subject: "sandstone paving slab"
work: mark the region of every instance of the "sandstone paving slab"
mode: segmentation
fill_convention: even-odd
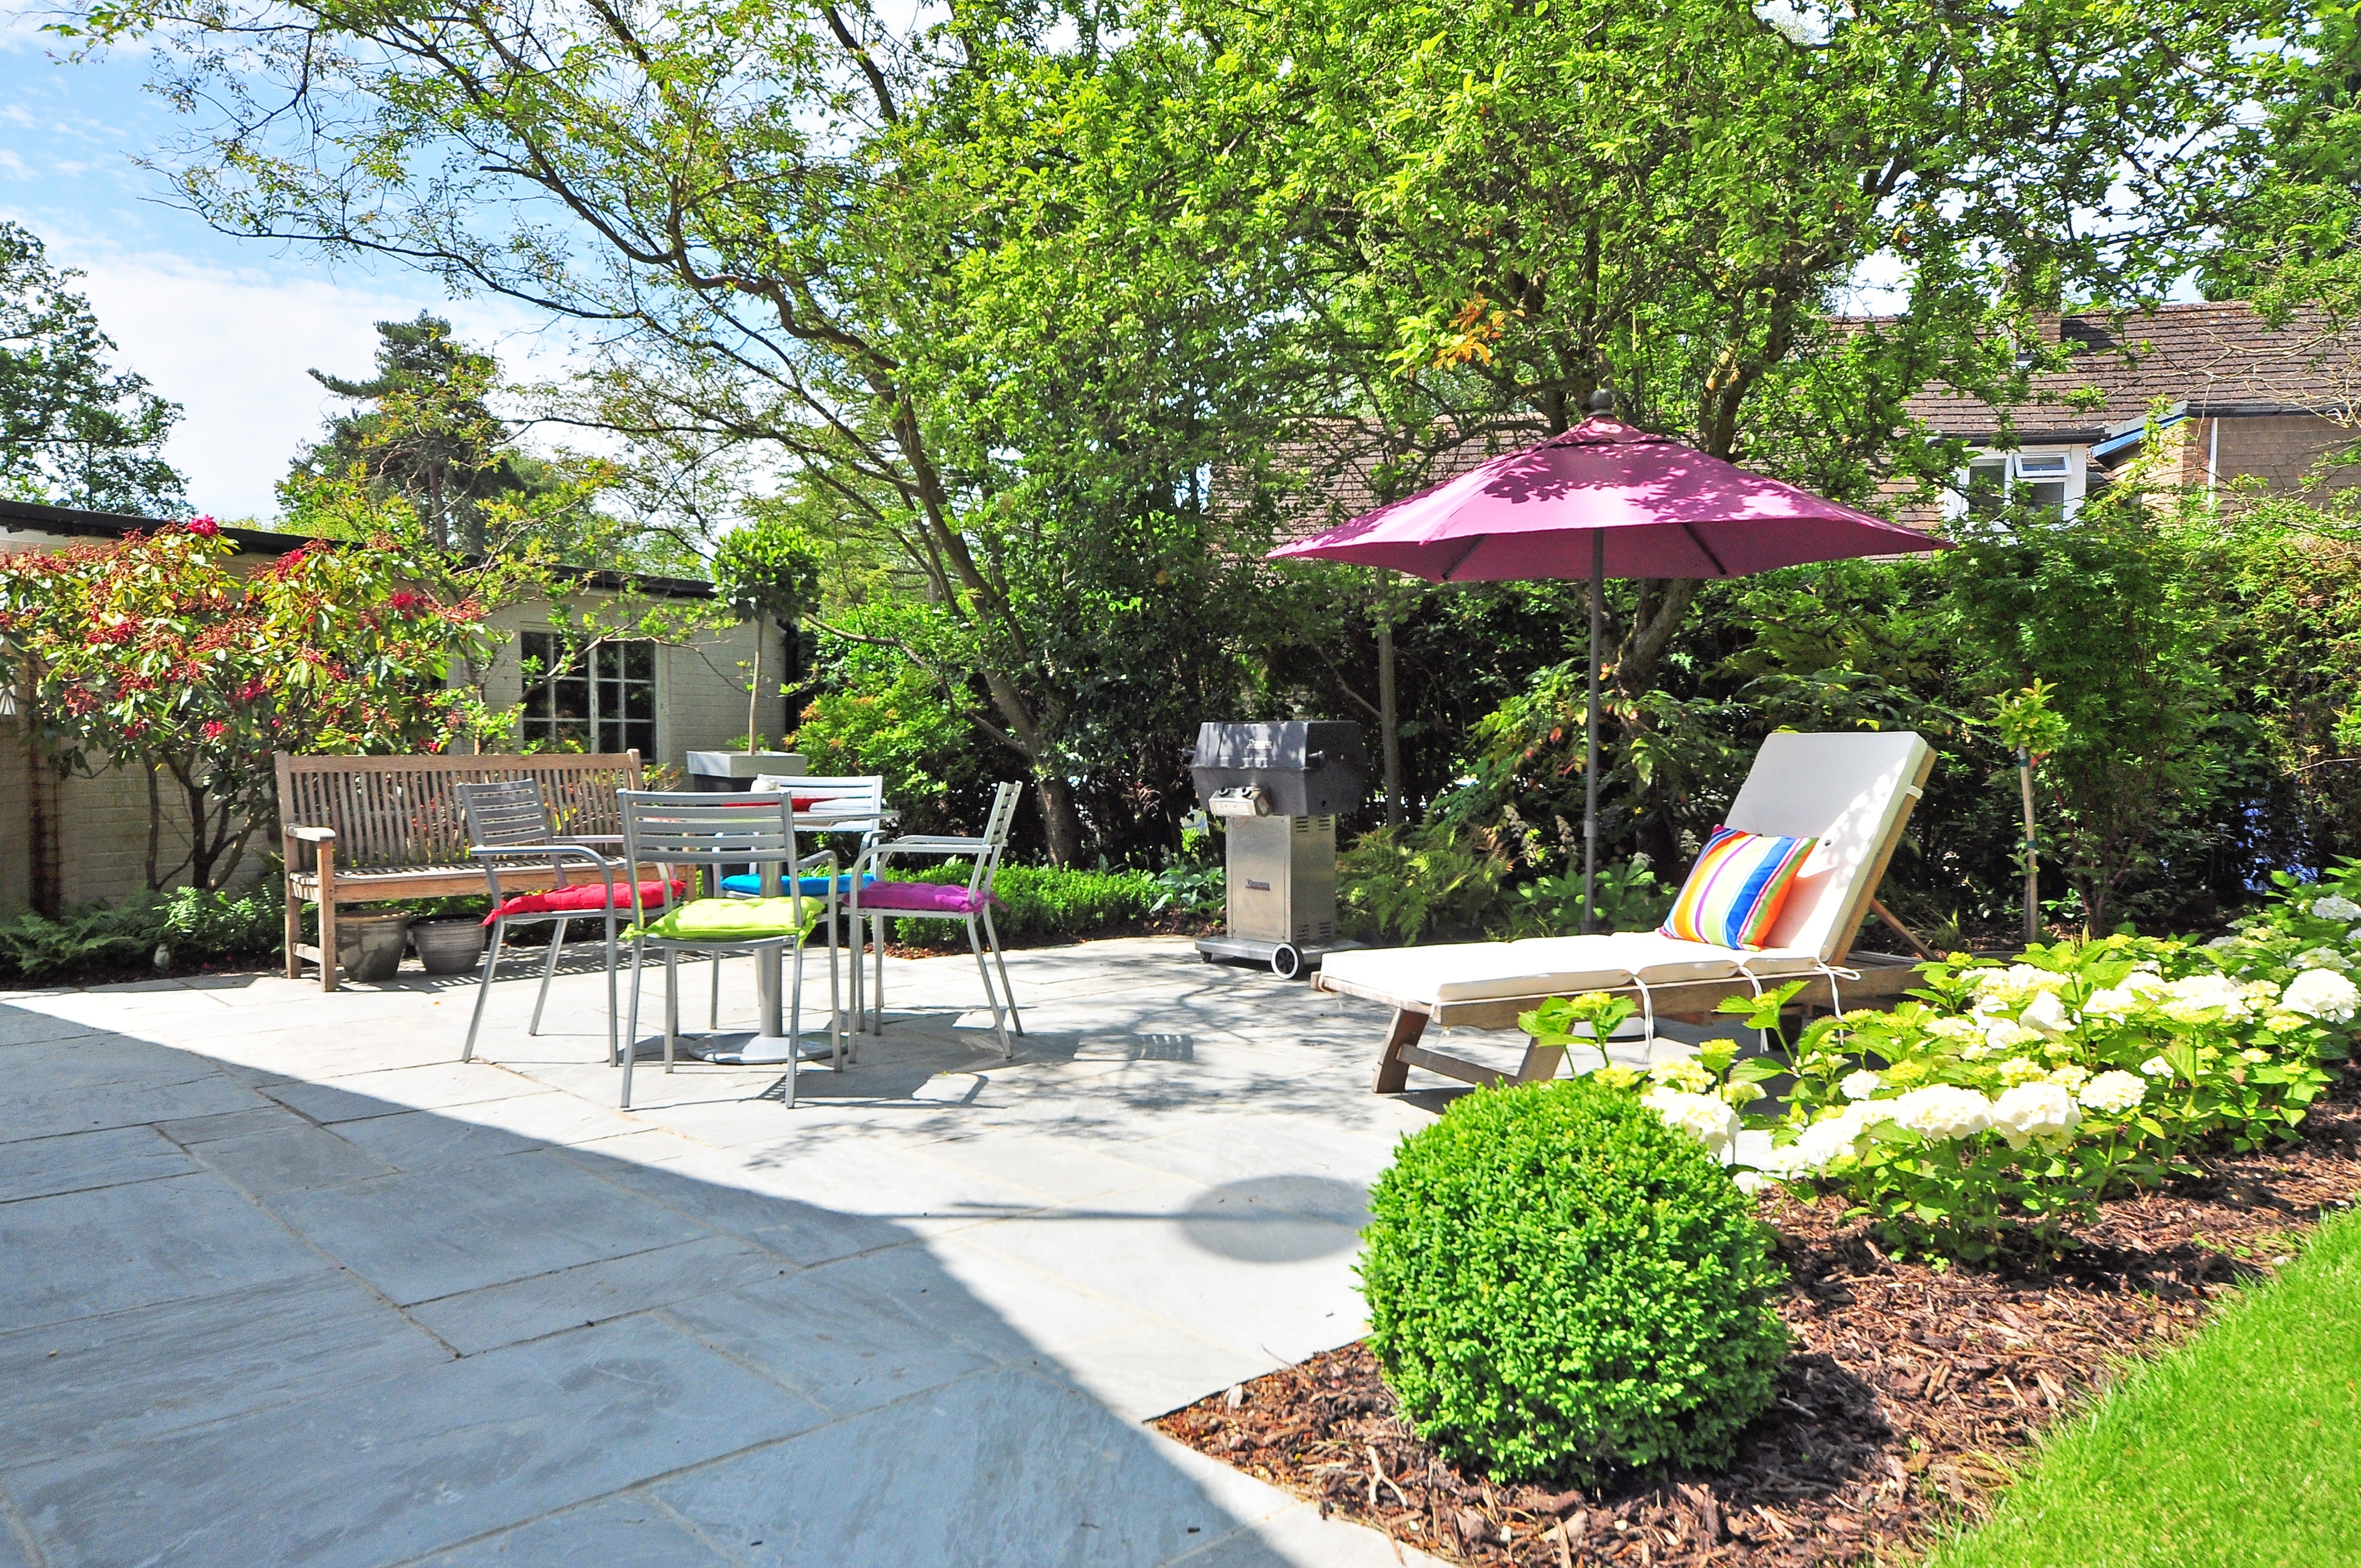
[[[496,1125],[461,1119],[451,1111],[415,1111],[335,1124],[337,1135],[395,1168],[416,1173],[528,1152],[545,1146],[542,1141]]]
[[[656,1485],[654,1495],[725,1550],[758,1568],[866,1568],[870,1565],[951,1563],[1059,1568],[1149,1568],[1284,1509],[1284,1496],[1123,1420],[1067,1382],[1011,1365],[950,1383],[789,1441]],[[914,1485],[907,1456],[928,1453],[923,1484]]]
[[[327,1124],[422,1109],[443,1109],[547,1092],[532,1080],[489,1064],[449,1061],[340,1076],[333,1080],[274,1086],[266,1091],[270,1097],[316,1121]]]
[[[129,1126],[102,1131],[0,1144],[0,1203],[187,1174],[197,1168],[182,1151],[148,1126]]]
[[[581,1564],[583,1568],[729,1568],[730,1562],[703,1544],[651,1499],[640,1494],[628,1494],[583,1505],[434,1557],[424,1568],[544,1568],[561,1563]]]
[[[745,1243],[713,1235],[671,1246],[583,1265],[412,1306],[408,1314],[462,1354],[469,1354],[701,1297],[719,1294],[782,1276],[793,1266],[775,1255]]]
[[[225,1421],[159,1442],[71,1457],[10,1473],[6,1483],[54,1568],[100,1568],[169,1562],[178,1568],[252,1568],[264,1563],[327,1568],[372,1568],[439,1551],[687,1466],[812,1429],[823,1414],[646,1316],[475,1356]]]
[[[95,1025],[77,1020],[62,1018],[39,1007],[40,998],[14,993],[0,1002],[0,1047],[76,1037],[100,1032]]]
[[[1366,1325],[1349,1266],[1358,1238],[1345,1226],[1178,1180],[1131,1190],[1106,1201],[1000,1222],[971,1242],[1212,1339],[1291,1361],[1355,1339]]]
[[[275,1214],[400,1304],[425,1301],[599,1260],[675,1245],[708,1234],[677,1215],[630,1199],[549,1152],[529,1152],[448,1172],[410,1172],[285,1194],[269,1201]]]
[[[12,1261],[0,1274],[0,1332],[169,1301],[214,1296],[322,1272],[330,1266],[217,1175],[201,1173],[0,1205],[0,1255]]]
[[[203,1162],[251,1194],[267,1199],[312,1188],[390,1174],[394,1168],[325,1128],[306,1124],[212,1141],[198,1146]]]
[[[0,1336],[0,1469],[166,1435],[232,1416],[440,1365],[452,1354],[359,1283],[340,1272],[325,1271],[223,1295],[68,1321]]]

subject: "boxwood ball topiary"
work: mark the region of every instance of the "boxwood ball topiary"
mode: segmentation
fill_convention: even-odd
[[[1416,1431],[1449,1457],[1504,1480],[1548,1477],[1590,1483],[1610,1465],[1726,1466],[1739,1431],[1771,1402],[1788,1337],[1769,1299],[1782,1275],[1770,1256],[1774,1234],[1702,1146],[1627,1094],[1581,1080],[1485,1090],[1459,1100],[1439,1122],[1406,1139],[1374,1190],[1361,1271],[1376,1355]]]

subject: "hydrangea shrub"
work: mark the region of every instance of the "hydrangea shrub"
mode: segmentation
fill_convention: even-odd
[[[2361,861],[2316,886],[2288,878],[2236,932],[2203,944],[2121,936],[2030,948],[2013,964],[1952,959],[1921,967],[1922,986],[1899,1008],[1817,1020],[1800,1036],[1791,1058],[1739,1059],[1727,1041],[1645,1074],[1610,1068],[1590,1075],[1603,1085],[1640,1091],[1641,1102],[1718,1157],[1731,1156],[1742,1108],[1762,1096],[1761,1080],[1792,1070],[1795,1079],[1779,1115],[1750,1118],[1774,1139],[1763,1168],[1734,1173],[1749,1190],[1785,1180],[1840,1190],[1896,1245],[1973,1259],[1992,1253],[2012,1234],[2053,1247],[2109,1193],[2188,1169],[2203,1146],[2247,1151],[2292,1136],[2329,1077],[2322,1062],[2347,1056],[2361,1011]],[[1629,1013],[1601,994],[1551,1003],[1521,1021],[1543,1043],[1570,1043]],[[1796,985],[1725,1007],[1767,1027]]]
[[[1585,1080],[1488,1089],[1459,1100],[1440,1121],[1406,1139],[1373,1194],[1361,1276],[1372,1323],[1370,1343],[1413,1427],[1444,1453],[1497,1477],[1594,1481],[1611,1465],[1726,1465],[1738,1432],[1770,1402],[1788,1338],[1769,1302],[1779,1279],[1773,1234],[1698,1136],[1666,1124],[1694,1108],[1676,1104],[1664,1113],[1612,1085]]]

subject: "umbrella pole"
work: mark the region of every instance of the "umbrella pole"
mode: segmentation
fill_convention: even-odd
[[[1586,740],[1586,802],[1584,829],[1583,934],[1593,934],[1597,928],[1595,893],[1599,753],[1599,655],[1603,621],[1604,531],[1594,530],[1591,571],[1589,580],[1589,639]]]

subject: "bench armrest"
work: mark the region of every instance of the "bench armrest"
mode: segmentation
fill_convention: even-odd
[[[291,824],[285,826],[283,832],[286,839],[316,844],[333,844],[336,839],[336,831],[332,828]]]

